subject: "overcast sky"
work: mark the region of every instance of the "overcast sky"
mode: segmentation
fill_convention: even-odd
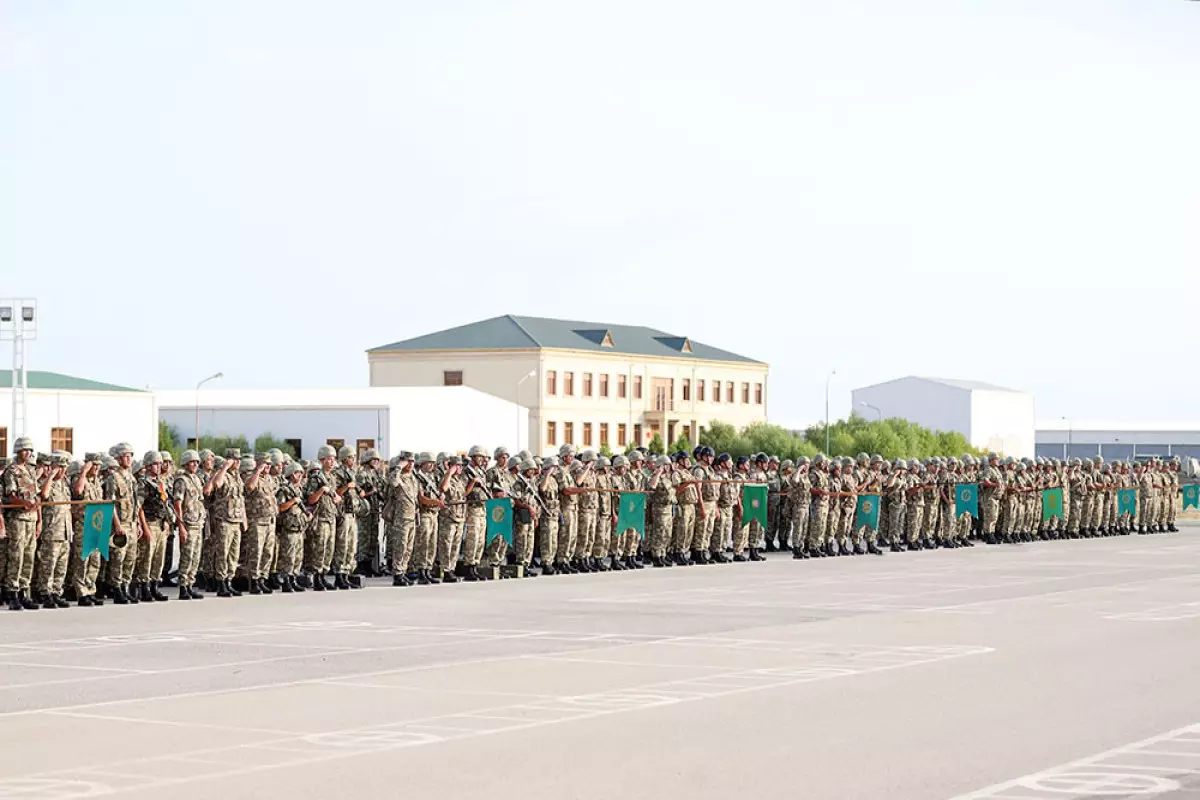
[[[1200,3],[1183,0],[873,0],[518,2],[67,2],[6,0],[0,12],[0,296],[35,295],[43,323],[29,365],[133,386],[186,387],[220,369],[225,387],[366,385],[366,348],[505,312],[647,325],[770,362],[770,416],[796,426],[823,416],[825,377],[832,368],[834,415],[848,413],[852,388],[909,374],[984,380],[1036,393],[1038,416],[1151,420],[1198,417],[1195,326],[1200,192]]]

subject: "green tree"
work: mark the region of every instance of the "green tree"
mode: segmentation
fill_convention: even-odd
[[[296,459],[298,455],[294,450],[290,444],[283,440],[276,438],[271,432],[265,432],[256,437],[254,444],[254,452],[266,452],[273,448],[276,448]]]
[[[669,452],[673,453],[681,451],[689,454],[690,455],[693,448],[689,439],[681,433],[672,444]]]
[[[660,434],[656,432],[647,446],[648,453],[659,455],[665,454],[664,444]]]
[[[165,421],[160,419],[158,425],[158,449],[161,451],[166,451],[171,453],[173,458],[176,463],[180,461],[183,449],[178,431],[174,426],[168,425]]]
[[[600,456],[606,457],[612,459],[613,453],[607,442],[603,442],[600,447],[598,452]]]
[[[228,448],[237,448],[244,454],[251,452],[250,445],[245,436],[230,437],[214,436],[201,436],[198,449],[207,449],[219,456],[223,456],[224,451]]]
[[[878,453],[887,458],[925,458],[933,456],[959,456],[965,453],[980,454],[960,433],[932,430],[902,418],[890,418],[880,421],[869,421],[853,412],[849,418],[830,423],[829,432],[829,455],[844,455],[853,456],[861,452]],[[809,446],[825,450],[826,433],[823,423],[807,428],[804,437]]]

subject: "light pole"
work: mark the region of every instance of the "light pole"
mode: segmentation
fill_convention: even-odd
[[[1070,420],[1065,416],[1060,417],[1067,424],[1067,440],[1066,447],[1064,451],[1064,460],[1069,459],[1072,442],[1072,426]]]
[[[861,405],[870,409],[874,411],[878,416],[878,421],[882,422],[883,418],[881,410],[877,407],[871,404],[861,400],[860,405]]]
[[[0,301],[0,340],[12,339],[13,343],[13,363],[11,379],[12,395],[12,421],[14,437],[25,436],[26,409],[27,373],[25,359],[25,342],[36,339],[37,327],[36,298],[5,298]]]
[[[525,375],[517,382],[516,389],[517,421],[515,445],[520,450],[519,440],[520,442],[520,425],[521,411],[519,401],[519,394],[521,386],[526,380],[535,376],[537,371],[534,369]]]
[[[199,432],[199,392],[201,387],[206,383],[213,380],[223,378],[223,372],[218,372],[202,380],[196,385],[195,396],[195,447],[198,451],[200,439]]]
[[[828,456],[830,450],[829,407],[829,396],[830,384],[832,377],[836,375],[836,368],[829,373],[827,378],[825,390],[825,435],[826,441],[825,452]]]

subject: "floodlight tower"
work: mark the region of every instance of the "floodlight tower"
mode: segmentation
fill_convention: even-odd
[[[25,436],[27,376],[25,349],[25,343],[36,339],[37,327],[37,301],[33,298],[2,298],[0,302],[0,341],[9,340],[13,341],[13,362],[11,380],[13,438]]]

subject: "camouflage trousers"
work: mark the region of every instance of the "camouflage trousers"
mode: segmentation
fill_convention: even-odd
[[[485,546],[487,519],[484,505],[468,505],[466,513],[466,518],[463,524],[463,563],[468,566],[477,566],[481,560]]]
[[[909,544],[916,542],[920,538],[922,531],[922,525],[924,521],[925,506],[922,504],[908,504],[906,508],[905,521],[905,530],[906,540]]]
[[[1072,497],[1069,502],[1067,523],[1066,528],[1069,533],[1076,533],[1080,530],[1082,522],[1083,502],[1083,498],[1079,497]]]
[[[1140,493],[1139,502],[1139,525],[1151,525],[1155,524],[1153,503],[1152,497],[1149,497],[1149,493]]]
[[[81,523],[76,528],[71,544],[71,554],[68,561],[68,579],[78,597],[95,595],[97,581],[102,561],[99,551],[92,552],[85,560],[82,556],[83,527]]]
[[[277,571],[278,545],[279,530],[277,517],[272,517],[269,526],[269,531],[264,543],[263,552],[259,564],[259,571],[261,576],[267,576],[273,574]]]
[[[840,510],[839,523],[836,530],[839,543],[846,543],[852,540],[854,532],[854,524],[856,512],[856,505],[843,505]]]
[[[231,579],[234,575],[240,547],[241,535],[241,522],[213,521],[211,525],[210,537],[213,541],[212,557],[213,561],[213,570],[212,577],[221,581]]]
[[[678,512],[673,519],[673,532],[670,550],[674,553],[681,554],[686,554],[694,547],[692,542],[696,517],[696,505],[684,503],[677,506]]]
[[[325,520],[317,518],[313,520],[305,532],[304,565],[305,571],[314,573],[325,574],[330,570],[332,563],[334,538],[337,520]]]
[[[807,536],[810,514],[809,505],[806,503],[802,504],[793,504],[793,511],[791,523],[790,544],[793,549],[797,549],[806,545],[807,541]]]
[[[436,511],[421,511],[415,531],[412,553],[412,566],[418,570],[429,570],[433,568],[437,550],[438,515]]]
[[[993,535],[996,531],[1000,509],[1000,504],[998,498],[994,497],[988,497],[983,499],[981,503],[982,515],[982,533],[985,535]]]
[[[551,564],[555,562],[558,554],[558,543],[560,519],[557,511],[552,510],[551,513],[542,513],[539,518],[537,534],[540,556],[544,564]]]
[[[831,542],[836,541],[841,519],[841,507],[834,501],[829,508],[825,520],[824,540]]]
[[[139,539],[138,550],[138,557],[133,580],[140,582],[158,581],[161,577],[164,560],[167,535],[167,522],[163,520],[153,520],[147,519],[148,537]]]
[[[1165,524],[1173,524],[1177,521],[1178,505],[1176,495],[1176,490],[1170,489],[1164,501],[1165,511]]]
[[[561,512],[562,522],[558,528],[558,537],[556,555],[556,560],[565,562],[574,558],[578,533],[578,509],[574,506],[568,507],[564,506]]]
[[[657,505],[650,511],[650,536],[649,547],[652,556],[657,557],[665,556],[670,542],[672,533],[673,507],[669,505]]]
[[[252,580],[265,578],[267,573],[263,569],[263,559],[267,546],[268,541],[274,539],[274,518],[256,518],[248,523],[246,531],[242,537],[240,545],[240,566],[237,573],[243,575]]]
[[[810,549],[823,547],[826,540],[826,529],[828,524],[829,510],[827,503],[814,503],[810,513],[807,534],[807,544]]]
[[[907,513],[907,503],[891,499],[887,505],[887,522],[886,526],[887,532],[886,540],[889,545],[894,545],[904,540],[905,520]]]
[[[392,564],[392,570],[395,575],[403,575],[408,572],[413,561],[415,538],[417,523],[414,518],[408,517],[388,526],[388,533],[389,551]]]
[[[706,501],[697,506],[691,546],[693,550],[714,552],[721,552],[722,546],[718,532],[718,515],[716,501]]]
[[[205,534],[202,541],[199,567],[198,572],[210,578],[215,575],[213,556],[215,543],[212,534],[214,523],[210,517],[205,523]]]
[[[353,514],[345,514],[339,519],[335,530],[331,563],[331,570],[337,574],[348,574],[354,570],[358,532],[358,520]]]
[[[496,534],[485,546],[482,560],[488,567],[498,567],[505,563],[509,547],[508,543],[502,535]]]
[[[614,522],[612,513],[597,512],[597,518],[596,533],[590,553],[593,558],[604,558],[616,549],[612,540],[612,531]]]
[[[581,507],[577,509],[577,525],[576,544],[574,552],[574,557],[585,558],[591,556],[597,533],[598,519],[598,509]]]
[[[528,523],[515,523],[513,527],[513,546],[515,563],[528,567],[532,560],[534,531],[533,522]]]
[[[180,536],[179,551],[178,584],[182,587],[189,587],[194,584],[199,563],[199,559],[203,548],[204,532],[204,525],[197,525],[185,526],[185,535]]]
[[[456,568],[462,542],[463,528],[463,522],[440,516],[437,540],[437,564],[444,573],[453,572]]]
[[[37,591],[42,594],[62,595],[63,591],[70,545],[66,539],[56,536],[51,538],[44,535],[39,541],[37,555],[37,572],[38,576]]]
[[[7,558],[5,586],[9,591],[26,590],[30,589],[36,551],[36,520],[9,519],[6,526],[7,538],[4,543],[7,547]]]
[[[969,513],[965,513],[955,518],[953,529],[953,534],[955,538],[961,541],[967,540],[970,536],[973,527],[974,517]]]
[[[371,512],[359,518],[357,522],[358,526],[356,548],[356,562],[369,562],[373,565],[380,563],[380,544],[379,540],[380,520],[378,513]]]
[[[716,527],[713,538],[715,540],[714,551],[718,551],[723,550],[727,542],[732,546],[732,538],[733,516],[734,511],[732,506],[717,506],[717,515]]]
[[[108,571],[108,582],[124,586],[132,581],[139,553],[139,533],[135,522],[131,520],[128,522],[122,521],[122,527],[126,534],[127,542],[124,547],[115,547],[110,543]]]

